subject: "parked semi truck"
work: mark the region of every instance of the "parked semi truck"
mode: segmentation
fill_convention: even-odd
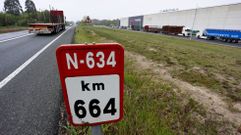
[[[182,34],[182,33],[184,26],[174,26],[166,25],[162,27],[162,33],[167,34],[175,35]]]
[[[29,33],[46,34],[52,34],[52,33],[54,34],[59,32],[63,30],[65,30],[65,22],[64,15],[63,11],[59,10],[50,10],[50,14],[49,17],[50,15],[49,22],[47,23],[33,23],[29,24]]]
[[[145,25],[144,27],[144,31],[147,32],[159,33],[163,30],[162,29],[160,26],[151,25]]]
[[[199,30],[193,30],[184,26],[174,26],[166,25],[162,27],[162,33],[167,34],[176,35],[180,35],[185,37],[196,36],[199,32]]]
[[[221,29],[205,29],[203,33],[203,37],[204,36],[208,39],[212,40],[216,39],[224,41],[224,42],[237,43],[241,40],[241,30],[237,30]]]

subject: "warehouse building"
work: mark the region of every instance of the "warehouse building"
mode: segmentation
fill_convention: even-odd
[[[120,24],[121,28],[126,29],[128,28],[129,24],[129,18],[127,17],[123,18],[120,19]]]
[[[133,17],[129,17],[128,27],[134,27],[132,28],[141,27],[138,25],[142,25],[142,28],[147,25],[152,25],[159,26],[161,27],[165,25],[169,25],[184,26],[188,28],[192,28],[196,30],[203,31],[203,30],[208,28],[221,29],[236,29],[241,30],[241,3],[237,3],[239,4],[234,4],[211,7],[193,9],[169,12],[164,12],[153,14],[146,15],[142,16],[144,18],[142,19],[141,20],[141,16]],[[133,24],[133,18],[140,22],[136,23],[135,20]],[[126,20],[125,22],[121,22],[121,26],[124,23],[126,27]],[[123,20],[122,18],[121,21]]]
[[[128,21],[129,26],[128,24],[129,28],[131,28],[133,30],[138,30],[138,31],[142,30],[143,26],[143,18],[145,17],[141,16],[137,16],[133,17],[129,17],[129,23]]]

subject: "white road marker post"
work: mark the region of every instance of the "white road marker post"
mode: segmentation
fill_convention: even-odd
[[[100,125],[96,126],[92,126],[91,129],[91,134],[94,135],[103,135],[103,133]]]
[[[102,130],[101,125],[96,125],[98,126],[91,126],[91,134],[94,135],[103,135],[103,134]],[[93,42],[93,45],[95,45],[95,42]],[[87,42],[86,45],[88,45]],[[91,45],[91,44],[90,43],[90,45]]]

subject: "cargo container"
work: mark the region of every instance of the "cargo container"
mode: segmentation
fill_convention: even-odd
[[[46,23],[33,23],[29,24],[29,33],[45,34],[49,34],[56,33],[60,32],[61,30],[65,30],[65,22],[64,15],[63,11],[57,10],[52,10],[48,13],[50,13],[50,19],[49,17],[50,22]]]
[[[184,26],[173,26],[165,25],[167,26],[163,26],[162,29],[162,33],[166,34],[170,34],[175,35],[182,34],[182,33]]]
[[[208,37],[206,38],[211,40],[216,39],[221,40],[227,42],[234,43],[238,43],[241,39],[241,30],[237,30],[225,29],[206,29],[205,31],[204,29],[203,36],[204,36]]]
[[[143,29],[143,16],[137,16],[133,17],[129,17],[129,23],[128,21],[129,27],[130,28],[133,30],[135,30],[139,31]]]
[[[160,26],[150,25],[145,25],[144,27],[144,31],[147,32],[160,33],[162,29]]]

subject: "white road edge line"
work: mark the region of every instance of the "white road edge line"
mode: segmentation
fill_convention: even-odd
[[[20,66],[14,71],[5,78],[0,82],[0,89],[3,87],[18,74],[26,67],[35,59],[50,46],[64,34],[68,31],[71,27],[69,28],[64,32],[49,43],[39,51],[30,58]]]
[[[31,35],[33,35],[33,33],[29,34],[25,34],[21,36],[13,37],[15,38],[10,38],[2,40],[0,40],[0,43],[5,42],[16,39],[24,37]]]

